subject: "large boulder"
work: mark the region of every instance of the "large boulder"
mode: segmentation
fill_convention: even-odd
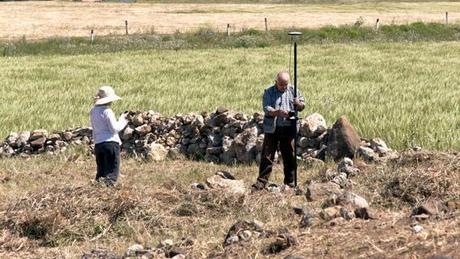
[[[345,116],[341,116],[336,122],[330,130],[327,140],[327,153],[336,160],[346,157],[353,158],[356,152],[361,144],[361,140],[357,132]]]
[[[302,120],[301,125],[299,131],[300,135],[303,136],[310,138],[314,138],[320,135],[326,131],[327,127],[326,122],[323,116],[318,113],[314,113],[310,115],[309,115]]]

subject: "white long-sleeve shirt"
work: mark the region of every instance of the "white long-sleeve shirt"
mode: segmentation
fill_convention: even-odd
[[[91,111],[91,122],[93,130],[92,132],[93,136],[94,143],[97,144],[111,141],[119,143],[121,146],[121,141],[118,132],[122,130],[128,123],[126,119],[122,117],[117,121],[112,109],[104,105],[99,106],[94,106]]]

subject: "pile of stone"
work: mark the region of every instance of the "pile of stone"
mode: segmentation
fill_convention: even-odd
[[[290,233],[285,229],[280,230],[276,231],[264,229],[264,224],[257,220],[240,220],[231,226],[224,240],[223,246],[226,247],[237,245],[245,245],[245,243],[248,243],[257,239],[264,239],[268,238],[272,241],[263,249],[262,253],[266,255],[272,254],[276,254],[290,247],[295,246],[299,244],[297,237]]]
[[[374,219],[377,217],[372,209],[370,209],[367,200],[351,191],[352,185],[350,178],[355,175],[360,173],[360,170],[353,165],[353,160],[345,157],[338,165],[336,170],[332,169],[327,169],[323,174],[324,182],[312,182],[305,185],[305,195],[308,201],[312,202],[317,201],[322,202],[321,209],[313,210],[309,210],[301,208],[294,208],[295,213],[303,216],[300,222],[300,227],[310,227],[324,221],[350,220],[354,218],[369,219]]]
[[[216,111],[210,114],[206,112],[166,117],[154,111],[138,112],[130,112],[128,116],[129,124],[120,134],[122,141],[122,151],[133,156],[147,158],[159,161],[168,158],[174,159],[183,156],[193,159],[225,164],[248,163],[259,161],[264,137],[263,130],[263,113],[255,113],[251,116],[219,107]],[[328,155],[336,160],[346,157],[352,157],[358,155],[369,161],[377,161],[394,154],[381,139],[373,139],[369,141],[361,139],[354,128],[345,117],[341,116],[329,130],[324,119],[319,113],[313,113],[300,121],[297,156],[304,159],[313,158],[324,160]],[[93,148],[91,128],[78,128],[50,134],[45,130],[37,130],[30,132],[11,133],[0,146],[0,157],[7,157],[15,155],[28,155],[42,153],[57,153],[65,150],[69,144],[78,145],[84,144],[89,150]]]
[[[53,154],[65,151],[69,144],[90,146],[92,139],[92,128],[78,128],[56,133],[49,134],[47,130],[41,129],[35,130],[31,132],[27,131],[17,132],[10,133],[3,143],[0,143],[0,157],[10,157],[16,155],[27,156],[33,154],[45,153]]]

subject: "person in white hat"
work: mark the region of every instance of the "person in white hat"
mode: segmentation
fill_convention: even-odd
[[[115,115],[110,107],[111,103],[118,100],[121,100],[121,97],[117,96],[111,86],[103,86],[99,88],[94,100],[95,102],[90,114],[92,127],[93,140],[95,144],[95,152],[97,167],[96,181],[102,181],[109,186],[113,186],[117,180],[119,174],[120,160],[120,149],[121,141],[118,133],[125,128],[127,124],[126,113],[123,113],[117,121]]]

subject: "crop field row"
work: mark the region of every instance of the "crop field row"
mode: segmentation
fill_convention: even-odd
[[[5,136],[11,131],[28,130],[43,128],[53,130],[89,125],[89,111],[92,105],[92,97],[99,86],[110,83],[124,99],[113,107],[117,114],[125,110],[154,110],[166,115],[191,112],[210,111],[221,105],[250,114],[261,110],[261,96],[264,88],[272,83],[276,71],[287,68],[289,45],[271,48],[228,49],[127,51],[115,53],[67,56],[33,56],[0,58],[0,135]],[[363,137],[382,137],[391,147],[400,149],[418,145],[432,149],[454,149],[460,147],[460,108],[459,104],[460,88],[458,78],[460,43],[380,43],[301,45],[299,49],[299,87],[307,101],[307,107],[301,116],[316,112],[323,114],[330,125],[339,115],[347,115]]]

